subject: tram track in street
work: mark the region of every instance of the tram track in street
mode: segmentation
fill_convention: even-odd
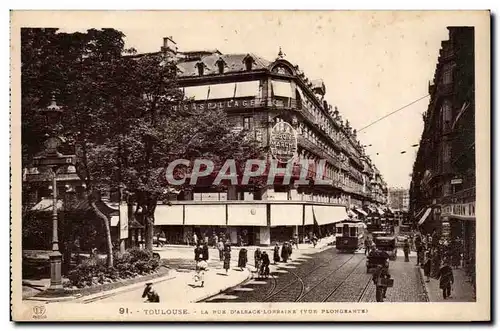
[[[370,284],[372,280],[371,281],[371,277],[370,280],[369,278],[366,284],[363,288],[363,289],[358,297],[357,302],[362,302],[362,300],[365,295],[366,294]]]
[[[349,273],[345,276],[341,282],[335,286],[333,290],[329,292],[329,293],[326,297],[321,300],[321,302],[327,302],[328,299],[334,295],[341,286],[345,284],[347,279],[355,272],[357,268],[364,260],[365,259],[360,259],[360,260]]]
[[[290,290],[293,286],[297,286],[292,293],[295,298],[286,300],[288,302],[297,302],[303,298],[306,294],[315,288],[327,279],[333,274],[334,274],[354,257],[354,255],[350,257],[339,265],[333,270],[328,272],[326,276],[324,276],[311,288],[307,288],[304,280],[309,277],[316,271],[322,267],[328,266],[332,261],[337,260],[341,260],[345,255],[337,255],[326,262],[311,270],[307,274],[303,275],[299,275],[293,271],[289,269],[289,273],[293,275],[296,279],[291,282],[284,287],[277,291],[265,297],[264,301],[273,301],[272,298],[280,298],[278,295]]]

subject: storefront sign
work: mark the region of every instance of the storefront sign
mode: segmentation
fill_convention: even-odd
[[[462,179],[460,178],[456,178],[451,180],[451,185],[455,185],[462,184]]]
[[[281,162],[287,163],[291,161],[295,155],[297,151],[297,139],[295,130],[289,123],[285,122],[278,122],[273,128],[270,137],[270,146],[271,152],[274,158]]]
[[[474,218],[475,216],[475,202],[470,202],[468,203],[464,203],[447,205],[443,206],[442,211],[442,215],[445,215],[451,217],[455,216],[460,217]]]
[[[190,110],[208,110],[221,109],[225,110],[227,109],[250,108],[261,107],[266,106],[266,99],[253,99],[233,99],[222,101],[198,101],[177,105],[172,106],[172,110],[176,111],[183,110],[187,111]],[[272,99],[272,105],[279,108],[284,106],[285,104],[283,100]]]

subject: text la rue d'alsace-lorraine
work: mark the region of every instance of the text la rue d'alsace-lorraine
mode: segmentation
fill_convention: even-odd
[[[165,171],[165,176],[169,185],[178,186],[186,184],[187,177],[191,178],[190,179],[189,185],[196,185],[198,178],[205,177],[217,173],[212,185],[218,185],[223,181],[230,181],[232,185],[248,185],[251,178],[267,176],[267,184],[273,184],[277,176],[283,178],[283,184],[289,184],[292,177],[299,175],[295,183],[299,185],[309,185],[310,181],[308,178],[312,167],[315,175],[312,182],[316,185],[332,185],[332,180],[325,178],[326,160],[319,160],[317,163],[307,159],[301,159],[298,163],[294,162],[287,163],[285,167],[279,166],[279,162],[275,160],[270,161],[258,159],[250,159],[246,161],[242,175],[238,173],[235,159],[227,159],[222,166],[215,171],[215,165],[211,160],[205,159],[198,159],[194,160],[189,176],[184,176],[180,177],[174,175],[176,167],[180,167],[191,168],[191,161],[184,159],[178,159],[169,163]],[[240,178],[241,182],[237,183]]]

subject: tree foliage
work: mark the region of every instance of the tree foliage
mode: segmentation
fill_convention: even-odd
[[[85,33],[59,33],[54,29],[22,29],[22,73],[23,159],[26,165],[39,150],[47,127],[36,110],[49,105],[52,94],[56,95],[58,105],[65,110],[58,132],[67,139],[68,144],[77,156],[76,172],[86,185],[87,198],[95,213],[106,225],[106,235],[109,241],[108,262],[112,266],[112,251],[108,218],[94,205],[103,190],[125,188],[126,199],[137,206],[135,215],[146,224],[146,247],[152,249],[154,213],[157,202],[165,197],[167,186],[164,176],[164,169],[172,160],[180,158],[193,160],[201,157],[210,159],[217,165],[229,158],[241,160],[260,154],[255,144],[243,133],[235,133],[224,111],[219,110],[203,111],[171,107],[182,102],[183,94],[177,83],[177,68],[174,61],[162,55],[133,56],[134,50],[124,48],[123,34],[115,29],[89,30]]]

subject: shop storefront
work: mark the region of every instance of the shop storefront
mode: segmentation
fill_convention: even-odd
[[[158,205],[155,214],[155,227],[165,231],[169,243],[192,243],[194,233],[201,241],[208,236],[209,244],[215,235],[219,237],[222,235],[234,245],[262,245],[266,246],[293,239],[297,233],[301,241],[317,228],[322,236],[334,233],[334,224],[347,218],[346,208],[342,205],[323,204],[312,202],[258,201],[229,201],[197,202],[177,201],[167,205]]]

